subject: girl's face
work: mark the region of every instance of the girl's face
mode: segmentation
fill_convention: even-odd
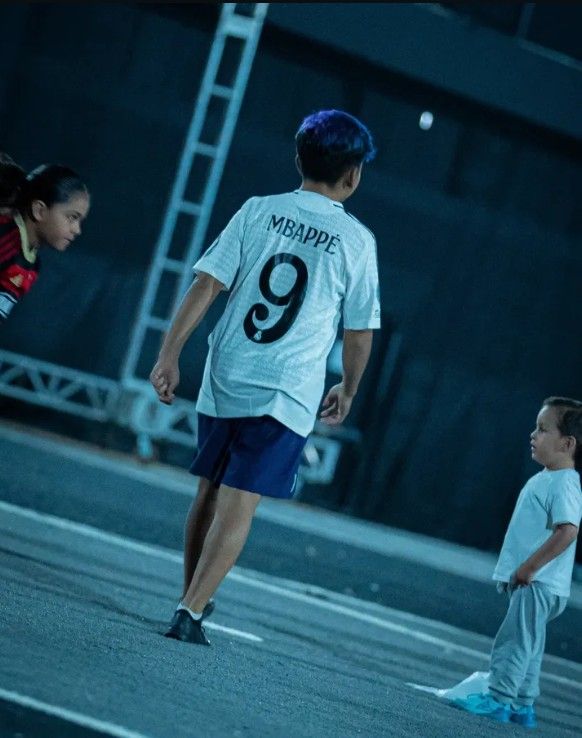
[[[59,251],[65,251],[71,243],[81,232],[81,224],[87,216],[90,206],[90,199],[88,193],[80,191],[71,196],[67,202],[55,204],[48,208],[44,202],[37,200],[32,203],[32,209],[35,231],[40,242],[47,244]]]
[[[537,417],[536,429],[530,434],[532,458],[550,470],[554,470],[573,466],[573,454],[570,437],[562,435],[558,428],[558,417],[556,408],[544,405]]]

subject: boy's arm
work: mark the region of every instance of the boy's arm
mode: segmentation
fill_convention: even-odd
[[[322,422],[329,425],[339,425],[349,413],[353,399],[356,394],[361,378],[368,362],[371,350],[373,334],[371,329],[364,330],[345,330],[344,335],[342,359],[343,365],[343,378],[341,383],[336,385],[330,389],[323,401],[324,410],[319,414]]]
[[[578,531],[578,527],[571,523],[565,523],[556,525],[552,536],[541,546],[525,561],[520,566],[513,575],[511,583],[516,586],[525,586],[530,584],[534,578],[536,573],[540,568],[554,559],[562,553],[577,537]]]
[[[150,375],[150,380],[156,391],[161,402],[171,404],[174,398],[174,392],[179,382],[179,369],[178,365],[180,354],[188,338],[201,321],[212,303],[224,287],[222,283],[207,273],[199,272],[194,281],[186,293],[163,341],[157,361]]]

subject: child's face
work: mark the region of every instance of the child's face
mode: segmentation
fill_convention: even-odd
[[[558,469],[570,466],[573,461],[571,452],[567,437],[562,435],[557,426],[558,418],[556,408],[544,406],[538,414],[536,427],[530,436],[531,442],[532,458],[539,463],[549,469]]]
[[[81,224],[88,214],[90,203],[89,196],[84,192],[77,192],[67,202],[55,204],[49,207],[39,201],[33,202],[33,213],[35,217],[35,229],[41,241],[62,252],[66,250],[71,243],[81,232]]]

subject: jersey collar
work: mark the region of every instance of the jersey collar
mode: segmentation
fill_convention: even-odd
[[[14,216],[14,220],[20,232],[21,246],[22,252],[25,260],[32,264],[36,263],[37,255],[37,249],[31,246],[29,240],[28,235],[24,221],[22,217],[18,212]]]
[[[300,189],[296,189],[293,193],[304,197],[314,199],[324,200],[333,206],[344,210],[343,204],[328,197],[319,193]]]

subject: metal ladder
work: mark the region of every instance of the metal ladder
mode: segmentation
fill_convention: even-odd
[[[224,3],[221,12],[181,157],[122,370],[121,383],[124,391],[129,394],[129,403],[119,407],[126,421],[138,436],[138,446],[145,456],[149,455],[150,447],[149,435],[179,442],[195,441],[195,406],[192,402],[176,401],[170,412],[160,413],[147,378],[138,376],[140,362],[149,330],[162,335],[170,326],[170,319],[192,278],[191,268],[202,250],[211,214],[269,3],[238,4]],[[165,315],[154,314],[156,302],[161,293],[163,279],[174,279],[175,286],[170,306]],[[191,235],[177,255],[171,254],[178,226],[182,227],[185,218]],[[188,197],[194,178],[207,170],[207,176],[196,197]],[[251,12],[247,14],[236,13],[239,4]],[[176,430],[176,426],[185,422],[186,430]],[[234,72],[228,75],[229,60]],[[230,78],[222,81],[225,71]],[[220,124],[214,123],[217,112]]]

